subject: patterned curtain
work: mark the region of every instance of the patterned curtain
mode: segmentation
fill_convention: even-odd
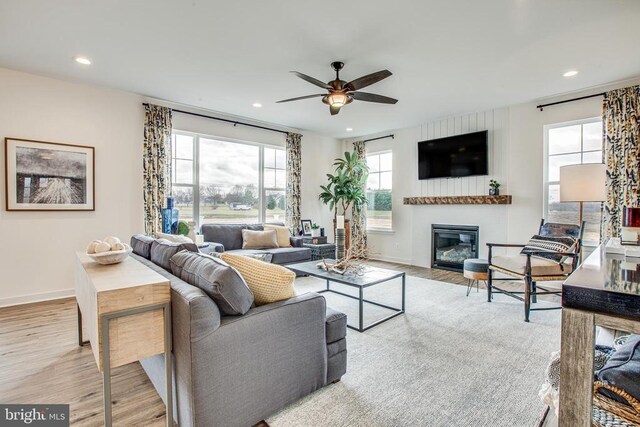
[[[607,92],[604,97],[603,106],[603,118],[604,154],[607,171],[606,185],[607,189],[607,200],[604,205],[602,231],[603,239],[620,236],[622,216],[621,212],[623,207],[635,207],[639,206],[640,141],[640,86],[634,86]]]
[[[352,206],[351,225],[351,244],[354,245],[354,250],[359,252],[365,250],[367,246],[366,215],[366,208],[364,208],[359,212]],[[354,151],[355,155],[360,159],[364,160],[366,157],[366,145],[364,141],[358,141],[353,143]]]
[[[302,135],[294,133],[287,133],[286,142],[287,169],[286,190],[286,225],[295,236],[300,227],[301,215],[301,141]]]
[[[170,108],[150,104],[145,106],[144,141],[143,164],[143,171],[144,185],[143,189],[144,199],[145,231],[146,235],[153,235],[161,230],[161,213],[167,193],[171,192],[171,148],[172,112]]]

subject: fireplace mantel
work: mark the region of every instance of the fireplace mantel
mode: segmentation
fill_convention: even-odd
[[[478,195],[476,196],[444,196],[422,197],[405,197],[403,204],[406,205],[485,205],[504,205],[512,203],[512,195],[499,195],[495,196],[485,195]]]

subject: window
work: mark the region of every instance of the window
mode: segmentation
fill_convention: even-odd
[[[392,152],[380,152],[370,154],[366,156],[367,164],[369,168],[369,173],[367,183],[367,229],[392,229]]]
[[[546,126],[547,157],[545,185],[546,195],[546,220],[553,222],[578,224],[579,219],[579,203],[560,203],[559,196],[559,171],[561,166],[586,163],[602,163],[602,122],[600,118],[594,118],[575,122]],[[583,208],[583,219],[586,223],[584,239],[586,243],[597,243],[600,239],[601,203],[595,202],[586,202]]]
[[[173,172],[173,194],[182,219],[196,221],[198,227],[207,223],[241,223],[284,222],[286,171],[285,153],[284,149],[256,144],[236,142],[207,136],[174,131],[172,136]]]

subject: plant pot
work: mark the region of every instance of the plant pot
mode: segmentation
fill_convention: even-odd
[[[495,196],[499,195],[499,189],[491,188],[489,190],[489,195]]]
[[[312,229],[311,232],[311,236],[314,237],[320,237],[320,229],[318,228],[316,229]]]
[[[344,222],[345,234],[345,250],[349,248],[350,246],[351,229],[350,224],[350,220],[345,218]],[[336,222],[335,218],[333,222],[334,228],[334,235],[335,237]]]

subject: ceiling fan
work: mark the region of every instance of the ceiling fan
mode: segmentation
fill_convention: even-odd
[[[392,98],[375,94],[363,92],[359,92],[358,90],[378,82],[392,75],[390,71],[384,70],[369,74],[348,82],[341,80],[339,76],[339,72],[344,66],[344,62],[334,62],[330,65],[336,72],[336,79],[326,83],[297,71],[290,71],[295,75],[304,80],[317,86],[327,90],[329,94],[316,94],[282,100],[276,103],[281,103],[318,97],[322,97],[322,102],[330,106],[330,111],[331,115],[335,115],[339,113],[341,107],[352,102],[353,100],[389,104],[395,104],[399,100]]]

